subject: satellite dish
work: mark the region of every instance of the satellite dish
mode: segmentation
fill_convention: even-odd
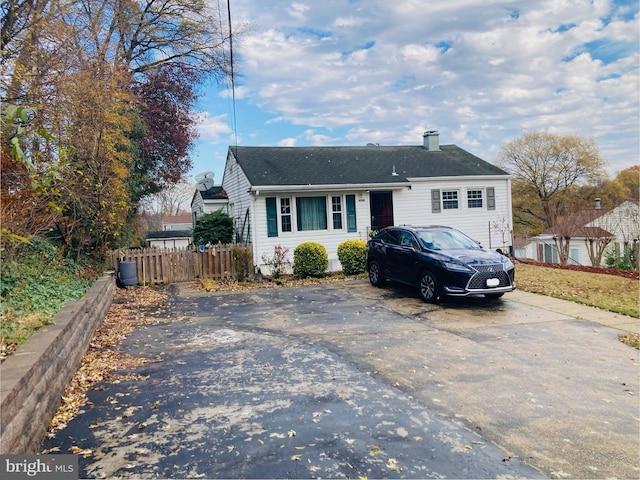
[[[197,181],[196,188],[200,191],[206,191],[214,186],[214,172],[204,172],[196,175],[195,177],[196,183]]]

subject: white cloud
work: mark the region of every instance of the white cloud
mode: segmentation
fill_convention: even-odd
[[[198,116],[198,131],[202,140],[210,142],[217,142],[224,138],[226,140],[233,131],[226,121],[227,119],[227,115],[223,114],[211,117],[208,112],[201,112]]]
[[[295,138],[284,138],[277,142],[277,146],[286,147],[291,147],[296,146],[297,142]]]
[[[639,161],[638,16],[629,21],[628,4],[619,8],[613,0],[576,2],[568,0],[458,0],[454,2],[366,0],[307,2],[239,0],[234,8],[242,21],[249,21],[255,26],[238,44],[243,82],[236,90],[236,98],[265,112],[264,128],[273,134],[276,121],[280,137],[260,138],[260,126],[251,126],[259,144],[420,144],[423,130],[439,129],[441,143],[456,143],[491,162],[501,144],[531,129],[594,136],[613,172]],[[230,133],[224,116],[215,116],[210,127],[215,134]],[[236,118],[240,132],[246,119]],[[289,126],[300,126],[294,134]]]

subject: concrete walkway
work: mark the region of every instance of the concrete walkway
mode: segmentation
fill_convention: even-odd
[[[505,299],[511,300],[570,316],[580,320],[585,320],[603,325],[626,332],[635,333],[640,334],[640,319],[611,312],[569,301],[538,294],[526,292],[521,290],[517,290],[509,293]]]

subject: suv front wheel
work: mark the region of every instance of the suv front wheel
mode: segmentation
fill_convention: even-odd
[[[380,264],[374,260],[369,265],[369,280],[372,285],[377,287],[384,283],[384,279],[381,272]]]
[[[418,287],[419,287],[420,295],[424,301],[430,303],[434,303],[438,301],[439,295],[439,288],[436,277],[430,272],[426,271],[421,274]]]

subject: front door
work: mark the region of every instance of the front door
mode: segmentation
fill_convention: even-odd
[[[370,198],[371,230],[375,231],[394,224],[393,215],[392,191],[370,191]]]

